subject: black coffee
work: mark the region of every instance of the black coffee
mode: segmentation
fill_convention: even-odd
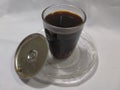
[[[64,59],[71,55],[71,54],[73,51],[76,45],[79,38],[79,36],[81,32],[81,30],[78,30],[78,31],[71,34],[58,34],[53,32],[49,30],[50,29],[45,27],[45,30],[46,34],[49,44],[50,50],[54,57],[58,59]],[[59,12],[55,12],[50,14],[45,17],[45,20],[50,24],[54,26],[67,28],[77,26],[82,24],[83,22],[83,21],[80,16],[79,16],[76,14],[66,11],[57,11]]]

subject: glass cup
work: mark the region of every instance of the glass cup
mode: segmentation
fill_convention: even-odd
[[[69,55],[70,57],[75,48],[79,39],[81,33],[83,29],[84,24],[86,20],[86,15],[84,11],[80,8],[78,8],[72,5],[62,4],[60,5],[52,5],[46,8],[42,13],[42,18],[45,32],[49,45],[50,50],[52,55],[53,55],[54,58],[59,59],[65,59],[69,57]]]

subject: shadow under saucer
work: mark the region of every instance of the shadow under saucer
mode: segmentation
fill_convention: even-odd
[[[49,86],[51,84],[46,82],[45,82],[38,79],[34,77],[33,78],[27,79],[23,79],[19,78],[23,81],[22,82],[31,87],[36,88],[45,88]]]

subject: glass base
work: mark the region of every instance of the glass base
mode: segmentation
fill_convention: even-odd
[[[61,86],[74,86],[79,85],[91,78],[94,74],[97,68],[98,64],[98,55],[95,47],[91,37],[87,34],[84,31],[81,35],[77,45],[74,51],[70,57],[64,60],[58,60],[52,57],[52,56],[50,53],[47,59],[47,61],[45,65],[41,71],[36,75],[37,78],[45,82],[50,83]]]

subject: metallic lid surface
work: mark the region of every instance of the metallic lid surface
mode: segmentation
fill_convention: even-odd
[[[16,51],[14,61],[15,69],[20,78],[21,78],[25,79],[30,78],[38,73],[42,68],[43,67],[47,57],[48,53],[48,49],[47,42],[44,36],[40,34],[36,33],[34,34],[32,34],[27,37],[21,42]]]

